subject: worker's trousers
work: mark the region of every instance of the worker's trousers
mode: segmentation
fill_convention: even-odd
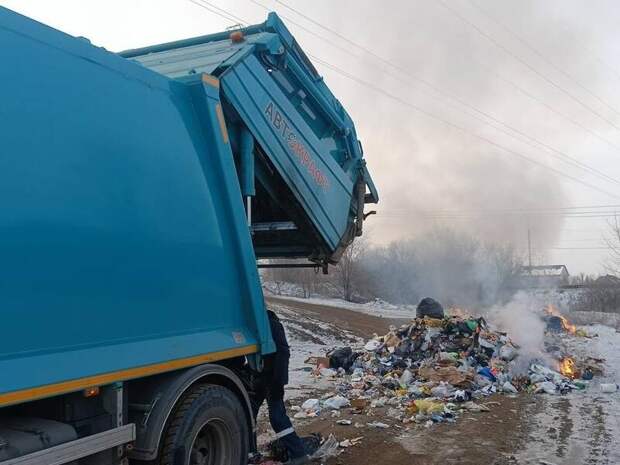
[[[284,402],[284,386],[280,385],[276,386],[267,386],[260,383],[256,383],[251,397],[253,412],[255,419],[262,404],[266,399],[268,405],[269,417],[271,425],[276,435],[276,437],[286,449],[290,459],[300,457],[306,454],[304,444],[295,431],[287,414]]]

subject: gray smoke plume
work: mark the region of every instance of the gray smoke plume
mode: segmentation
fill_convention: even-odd
[[[571,204],[561,179],[551,172],[488,143],[428,117],[402,103],[351,82],[325,68],[328,81],[354,118],[364,146],[370,170],[380,191],[379,214],[369,221],[373,231],[373,241],[383,243],[418,235],[439,225],[470,233],[483,240],[512,243],[526,250],[528,222],[535,235],[535,245],[539,250],[552,246],[558,237],[562,223],[561,216],[514,214],[488,214],[489,210],[553,208]],[[329,3],[329,14],[317,2],[314,12],[308,4],[304,9],[316,18],[329,16],[328,26],[384,58],[384,62],[342,40],[334,41],[352,52],[336,64],[348,72],[382,89],[399,99],[417,106],[485,138],[491,139],[538,162],[554,166],[571,175],[581,174],[552,157],[548,151],[519,141],[478,121],[481,114],[440,97],[430,88],[410,76],[416,77],[533,137],[576,156],[573,150],[583,144],[584,133],[522,93],[502,78],[512,81],[564,113],[566,109],[556,98],[557,91],[463,22],[439,2],[403,1],[390,2],[378,16],[376,3],[349,0]],[[519,2],[518,8],[508,2],[496,3],[474,0],[476,4],[499,20],[510,22],[512,9],[518,9],[520,33],[534,39],[552,29],[559,47],[550,56],[559,61],[578,60],[579,51],[588,51],[588,31],[577,25],[579,19],[534,2]],[[450,8],[456,10],[547,74],[554,74],[499,26],[467,2],[446,2]],[[450,211],[440,218],[436,212]],[[391,64],[407,72],[402,73]]]
[[[499,330],[507,332],[512,341],[519,346],[519,356],[516,360],[515,373],[526,373],[530,363],[534,360],[539,360],[552,368],[555,364],[553,359],[545,350],[544,344],[546,327],[542,317],[542,310],[545,303],[530,294],[519,292],[506,304],[492,307],[484,314]]]

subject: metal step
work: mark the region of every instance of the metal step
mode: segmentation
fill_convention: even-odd
[[[6,461],[0,462],[0,465],[60,465],[92,455],[135,440],[135,424],[129,424],[76,440]]]

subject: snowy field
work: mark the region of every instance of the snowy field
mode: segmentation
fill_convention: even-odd
[[[590,339],[565,336],[564,341],[570,353],[605,359],[605,373],[591,381],[588,389],[583,392],[576,392],[563,396],[543,396],[543,408],[526,418],[532,431],[531,439],[517,456],[518,464],[529,465],[549,464],[558,465],[577,465],[588,464],[613,465],[620,464],[620,444],[616,441],[620,434],[620,393],[603,393],[600,387],[602,383],[617,383],[620,378],[620,334],[613,328],[601,325],[581,326],[587,333],[599,335]]]

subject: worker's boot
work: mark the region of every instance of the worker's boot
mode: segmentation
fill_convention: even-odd
[[[309,455],[305,455],[300,457],[294,458],[292,458],[285,462],[284,463],[283,465],[303,465],[311,463],[311,458]]]
[[[307,455],[311,456],[318,450],[321,445],[322,437],[320,433],[313,433],[308,436],[301,437],[302,443],[303,441],[304,450]]]

